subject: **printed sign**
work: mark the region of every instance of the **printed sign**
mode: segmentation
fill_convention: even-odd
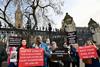
[[[12,46],[19,46],[21,42],[21,37],[15,36],[10,36],[9,39],[9,45]]]
[[[20,49],[19,58],[19,67],[23,67],[34,66],[43,66],[44,64],[44,51],[41,47],[41,49],[39,48],[37,49]]]
[[[10,62],[17,62],[17,51],[11,51],[10,58]]]
[[[94,58],[98,57],[96,49],[96,47],[92,46],[83,46],[85,47],[80,47],[79,46],[78,51],[80,58],[81,59],[90,58]]]
[[[51,59],[52,61],[57,60],[65,60],[63,59],[67,60],[64,58],[66,58],[68,54],[68,51],[62,48],[57,48],[59,49],[54,50],[52,54]]]
[[[77,40],[76,31],[72,31],[74,32],[67,32],[67,44],[73,44],[77,43]]]

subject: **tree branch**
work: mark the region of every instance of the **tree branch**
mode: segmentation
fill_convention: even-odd
[[[9,0],[4,8],[4,13],[3,11],[4,18],[6,18],[6,14],[5,14],[8,6],[11,1],[12,0]]]
[[[0,10],[2,13],[4,17],[0,16],[0,20],[1,19],[7,23],[9,27],[15,28],[11,23],[10,24],[6,18],[7,17],[6,12],[8,6],[12,0],[8,0],[6,5],[4,7],[4,12],[0,7]]]
[[[39,5],[37,5],[41,8],[45,8],[49,6],[51,5],[49,5],[43,6],[43,7]]]
[[[1,19],[4,20],[4,18],[0,16]]]
[[[31,3],[34,3],[32,5],[36,4],[35,3],[35,0]]]
[[[5,13],[8,6],[12,0],[9,0],[6,5],[4,9],[4,11]]]
[[[15,26],[14,28],[13,25],[10,23],[4,18],[0,16],[1,19],[6,22],[9,26],[9,27],[13,27],[15,30]]]
[[[0,11],[3,13],[4,12],[0,7]]]
[[[52,5],[52,4],[49,0],[49,4],[44,6],[40,6],[39,4],[37,5],[41,8],[44,8],[49,7],[54,8]]]
[[[53,21],[49,19],[47,15],[45,15],[44,10],[43,8],[42,18],[43,17],[47,19],[47,21],[48,21],[53,23],[54,25]]]
[[[28,6],[27,7],[25,10],[26,13],[26,10],[30,7],[32,7],[32,5]]]
[[[37,2],[36,9],[39,5],[39,0],[37,0]]]

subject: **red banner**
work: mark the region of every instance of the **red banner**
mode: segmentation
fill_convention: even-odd
[[[96,49],[96,47],[92,46],[83,46],[85,47],[80,47],[79,46],[78,51],[80,58],[81,59],[90,58],[94,58],[98,57]]]
[[[43,49],[39,49],[41,48],[37,49],[20,49],[19,56],[19,67],[23,67],[36,66],[43,66],[44,64],[44,53]]]

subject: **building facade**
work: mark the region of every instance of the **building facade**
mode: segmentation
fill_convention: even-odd
[[[100,47],[100,27],[98,23],[91,18],[88,24],[89,30],[91,31],[94,42],[95,40],[96,45]]]

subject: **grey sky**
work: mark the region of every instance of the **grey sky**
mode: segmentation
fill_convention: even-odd
[[[83,26],[81,27],[86,27],[90,19],[91,18],[92,18],[100,24],[100,0],[64,0],[64,5],[63,9],[62,9],[64,13],[62,14],[64,15],[60,15],[54,16],[53,14],[51,18],[55,23],[54,27],[60,28],[61,26],[61,24],[62,20],[67,12],[69,13],[69,16],[70,14],[73,18],[76,24],[76,26],[80,27]],[[10,10],[9,8],[9,14],[14,15],[12,12],[13,9],[14,11],[13,6]],[[2,4],[1,1],[3,0],[0,0],[0,8],[1,6],[2,8]],[[52,11],[53,10],[49,11],[52,12]]]
[[[69,14],[69,16],[70,14],[73,18],[76,24],[76,26],[79,26],[86,27],[90,19],[91,18],[92,18],[100,24],[100,0],[65,0],[64,5],[64,15],[67,11]],[[56,21],[57,25],[56,25],[58,28],[62,26],[59,24],[62,23],[58,21],[62,21],[61,20],[57,21],[60,23],[57,23]],[[61,16],[64,17],[64,16],[65,15]]]

